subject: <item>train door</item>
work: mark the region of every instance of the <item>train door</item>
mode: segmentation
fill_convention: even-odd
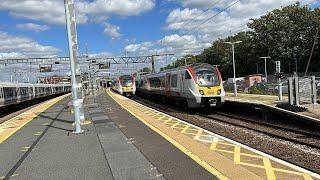
[[[0,87],[0,106],[3,106],[4,104],[4,96],[3,89],[4,88]]]
[[[165,78],[166,76],[165,80],[165,94],[166,96],[170,96],[170,88],[171,74],[170,73],[166,73],[166,74]]]
[[[185,97],[190,98],[191,94],[190,90],[189,89],[191,86],[192,82],[192,78],[189,72],[188,71],[187,69],[184,74],[183,87],[184,87],[183,92]]]

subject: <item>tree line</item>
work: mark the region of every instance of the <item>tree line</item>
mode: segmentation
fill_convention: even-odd
[[[320,72],[320,52],[317,33],[320,26],[320,8],[312,9],[306,6],[302,6],[299,2],[292,5],[284,7],[280,9],[276,9],[257,19],[251,19],[247,25],[251,30],[238,33],[232,36],[217,40],[213,42],[211,47],[204,49],[202,53],[198,55],[187,55],[161,69],[165,70],[185,65],[185,61],[189,64],[196,62],[208,63],[215,65],[219,65],[224,79],[233,76],[232,61],[232,55],[231,46],[224,42],[242,41],[242,43],[235,45],[236,76],[241,76],[264,72],[264,60],[258,57],[269,56],[272,58],[267,60],[267,68],[269,74],[275,72],[275,61],[281,61],[281,71],[285,73],[292,73],[296,71],[300,73],[305,72],[313,46],[314,48],[310,61],[308,72]]]

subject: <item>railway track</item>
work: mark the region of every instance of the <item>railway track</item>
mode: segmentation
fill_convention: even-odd
[[[196,115],[206,118],[217,121],[244,128],[250,130],[265,134],[272,137],[280,139],[311,147],[312,148],[320,149],[320,135],[315,132],[309,132],[304,130],[300,130],[282,126],[283,125],[277,125],[270,123],[263,122],[252,119],[235,116],[220,112],[215,112],[217,113],[211,114],[196,113],[198,114]]]
[[[276,124],[278,121],[269,122],[255,118],[249,118],[246,116],[239,116],[236,114],[231,114],[224,112],[200,112],[190,113],[185,109],[168,104],[161,104],[161,102],[148,100],[138,97],[134,97],[131,99],[150,107],[190,123],[208,130],[215,133],[229,138],[257,149],[261,151],[287,161],[315,172],[320,173],[320,162],[315,161],[316,159],[320,159],[320,134],[316,131],[317,127],[307,128],[284,123],[289,121],[282,120],[282,123]]]
[[[243,128],[249,130],[264,134],[275,138],[311,147],[312,148],[320,149],[320,136],[319,132],[315,131],[311,132],[307,130],[302,130],[298,127],[294,128],[285,126],[285,125],[269,123],[264,121],[260,121],[256,119],[253,119],[242,117],[235,115],[228,114],[224,112],[211,112],[205,111],[207,112],[196,112],[195,114],[191,114],[192,117],[199,116],[198,119],[205,118],[209,120],[216,121]],[[160,104],[155,104],[147,100],[138,97],[134,97],[133,101],[135,100],[145,105],[150,106],[166,113],[173,111],[176,111],[180,113],[189,113],[184,109],[170,106],[166,107]],[[169,113],[169,114],[178,118],[175,114]]]

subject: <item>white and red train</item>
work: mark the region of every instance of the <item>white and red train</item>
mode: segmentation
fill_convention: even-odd
[[[136,87],[137,93],[141,94],[145,94],[154,96],[158,96],[163,99],[172,99],[179,102],[186,103],[188,108],[213,107],[219,107],[223,105],[225,101],[225,92],[223,86],[221,75],[219,71],[217,66],[213,66],[208,64],[200,63],[195,63],[195,64],[168,70],[157,73],[149,74],[136,78]]]
[[[114,85],[113,85],[112,89],[122,95],[130,97],[134,95],[135,95],[136,92],[135,77],[131,75],[124,75],[122,76],[121,76],[114,81]]]

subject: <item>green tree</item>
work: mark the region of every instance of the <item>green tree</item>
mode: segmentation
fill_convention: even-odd
[[[241,32],[235,35],[223,39],[219,39],[213,42],[211,47],[204,49],[202,53],[196,56],[187,55],[181,58],[166,67],[162,68],[162,70],[183,66],[185,57],[189,57],[190,62],[200,62],[219,65],[224,79],[233,76],[231,46],[223,42],[229,41],[242,41],[242,43],[235,45],[236,76],[241,76],[256,73],[256,64],[262,65],[265,63],[258,57],[265,56],[270,56],[273,58],[267,63],[269,73],[275,72],[275,66],[274,61],[281,61],[282,67],[282,71],[286,73],[293,73],[297,64],[298,72],[304,72],[309,58],[312,46],[314,41],[319,40],[316,44],[309,68],[309,71],[320,72],[320,56],[319,37],[315,37],[317,29],[320,28],[320,9],[311,9],[296,2],[296,4],[285,7],[281,9],[276,9],[261,17],[256,19],[251,19],[247,26],[252,29],[247,32]]]

